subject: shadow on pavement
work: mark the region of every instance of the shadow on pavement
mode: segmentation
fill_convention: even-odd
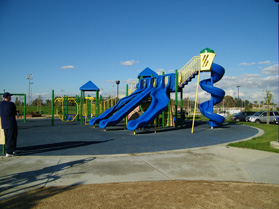
[[[83,164],[84,164],[96,159],[95,157],[90,157],[92,158],[89,158],[73,161],[60,164],[57,165],[57,164],[45,167],[41,169],[36,170],[17,173],[7,175],[3,176],[0,177],[0,195],[1,197],[8,196],[13,196],[17,194],[22,192],[26,192],[26,191],[44,187],[46,183],[52,182],[57,180],[62,177],[58,175],[55,175],[55,172],[59,172],[60,171]],[[66,189],[68,188],[63,188]]]
[[[21,156],[35,154],[47,152],[54,151],[69,149],[74,148],[96,144],[108,142],[113,140],[115,139],[109,139],[111,140],[97,141],[71,141],[63,142],[48,144],[39,145],[24,147],[18,147],[17,150],[17,154],[19,154]]]

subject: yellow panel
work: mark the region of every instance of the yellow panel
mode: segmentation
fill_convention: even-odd
[[[201,71],[210,71],[211,69],[212,64],[214,59],[216,55],[215,53],[207,52],[206,53],[202,53],[200,54],[201,58]]]
[[[1,131],[0,136],[0,144],[4,144],[3,145],[5,144],[5,139],[4,130],[2,129],[1,120],[1,116],[0,119],[0,133]]]

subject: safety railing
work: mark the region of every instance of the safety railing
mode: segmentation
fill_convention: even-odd
[[[200,70],[201,68],[201,63],[200,56],[195,56],[185,64],[178,72],[178,86],[180,86],[190,78],[195,72]]]

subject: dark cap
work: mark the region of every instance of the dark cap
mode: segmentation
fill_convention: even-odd
[[[5,92],[3,95],[4,98],[6,98],[10,96],[14,96],[8,92]]]

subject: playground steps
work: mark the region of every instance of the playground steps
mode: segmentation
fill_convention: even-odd
[[[200,56],[195,56],[190,60],[180,69],[178,73],[179,73],[178,85],[181,89],[182,88],[190,82],[191,82],[193,78],[197,75],[199,70],[201,70],[201,64],[200,66],[201,61]]]
[[[185,82],[180,85],[180,88],[184,88],[185,85],[189,85],[187,84],[193,80],[191,79],[194,79],[197,74],[198,76],[198,71],[195,71]]]

